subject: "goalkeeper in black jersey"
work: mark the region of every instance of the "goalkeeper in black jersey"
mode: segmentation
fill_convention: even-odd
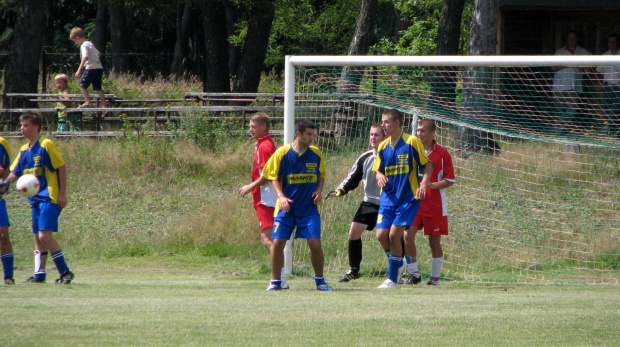
[[[337,189],[329,193],[330,196],[342,196],[359,186],[360,182],[363,182],[364,188],[364,197],[352,221],[349,232],[349,240],[348,249],[350,269],[339,280],[339,282],[347,282],[360,277],[360,266],[362,258],[362,241],[361,237],[364,230],[373,230],[376,225],[379,207],[379,203],[380,189],[377,184],[376,177],[376,173],[372,169],[376,156],[376,150],[378,146],[385,138],[384,132],[380,124],[373,124],[370,129],[369,140],[372,149],[362,154],[356,161],[352,167],[348,175],[338,187]],[[377,236],[384,250],[389,250],[389,239],[386,237]]]

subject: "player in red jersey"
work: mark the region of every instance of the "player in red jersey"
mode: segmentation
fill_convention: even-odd
[[[440,240],[442,235],[448,235],[448,225],[446,191],[455,181],[454,169],[451,157],[447,150],[440,146],[434,139],[436,127],[435,122],[431,119],[422,119],[417,126],[417,136],[423,144],[427,155],[434,165],[429,188],[425,198],[421,200],[418,212],[410,228],[405,233],[405,254],[411,257],[412,263],[407,265],[409,274],[406,284],[417,284],[421,282],[417,259],[417,252],[415,244],[415,236],[418,230],[424,229],[424,234],[428,236],[432,255],[430,279],[427,285],[438,285],[440,273],[444,258]]]
[[[256,211],[261,231],[261,242],[269,252],[272,244],[272,229],[274,221],[274,214],[276,199],[276,195],[273,189],[271,181],[261,177],[263,169],[266,163],[276,150],[276,146],[269,132],[269,120],[268,115],[262,112],[258,112],[251,117],[250,122],[249,134],[256,140],[253,165],[251,175],[252,183],[245,185],[239,189],[239,193],[242,197],[251,192],[253,196],[253,205]],[[282,273],[282,283],[283,288],[288,288],[284,270]]]

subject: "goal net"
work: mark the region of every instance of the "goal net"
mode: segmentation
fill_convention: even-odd
[[[320,133],[317,144],[323,152],[328,172],[324,192],[334,189],[347,175],[356,158],[369,148],[368,133],[371,124],[380,122],[382,110],[394,107],[405,114],[404,131],[415,134],[416,121],[429,117],[437,122],[436,140],[451,153],[455,168],[456,182],[448,191],[449,236],[442,237],[445,261],[441,273],[442,280],[486,282],[572,283],[619,284],[620,275],[620,92],[615,95],[614,80],[605,80],[604,68],[620,68],[620,59],[613,57],[287,57],[285,108],[285,142],[293,141],[291,130],[295,119],[307,118],[319,124]],[[346,196],[325,201],[321,208],[326,272],[332,275],[342,275],[348,268],[348,228],[363,195],[361,186]],[[385,276],[388,260],[371,230],[363,234],[363,256],[361,271],[364,276]],[[313,274],[306,243],[299,239],[294,245],[293,273],[299,275]],[[420,231],[416,238],[420,271],[428,277],[431,258],[427,238]],[[572,81],[572,91],[558,85]]]

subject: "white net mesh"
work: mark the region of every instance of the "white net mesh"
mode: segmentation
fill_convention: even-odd
[[[333,189],[344,179],[357,156],[369,148],[368,133],[370,125],[380,121],[381,113],[385,108],[397,108],[405,114],[405,131],[411,134],[415,120],[421,117],[437,120],[436,140],[452,154],[456,172],[456,184],[448,190],[450,235],[442,238],[445,257],[441,279],[492,282],[599,283],[618,285],[620,278],[620,112],[603,75],[593,74],[594,68],[575,68],[583,86],[581,91],[569,93],[554,92],[554,72],[550,66],[509,67],[350,67],[296,67],[296,86],[295,119],[307,118],[319,124],[321,131],[318,145],[323,151],[328,171],[325,191]],[[348,227],[362,198],[362,188],[344,197],[327,201],[322,208],[323,224],[323,241],[327,271],[344,274],[348,266]],[[367,276],[384,276],[387,260],[372,231],[363,235],[362,273]],[[303,241],[295,245],[294,274],[311,273],[307,247]],[[423,274],[430,270],[430,251],[427,238],[418,233],[417,239],[419,268]]]

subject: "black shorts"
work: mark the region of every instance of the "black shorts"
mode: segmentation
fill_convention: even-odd
[[[102,81],[103,69],[84,69],[78,84],[80,87],[87,88],[92,84],[93,88],[93,91],[97,91],[102,90]]]
[[[379,208],[379,205],[374,204],[369,202],[362,202],[359,207],[352,221],[355,222],[366,225],[366,230],[373,230],[376,226]]]

